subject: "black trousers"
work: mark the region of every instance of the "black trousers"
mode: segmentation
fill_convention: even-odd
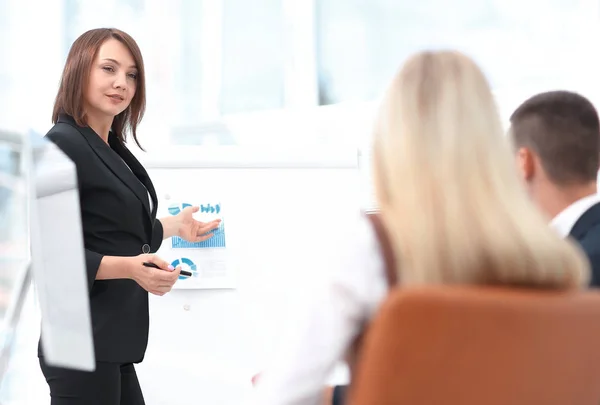
[[[50,389],[51,405],[145,405],[143,396],[133,364],[125,364],[97,362],[95,371],[89,372],[60,368],[49,366],[44,362],[43,357],[40,357],[40,366]]]
[[[334,387],[332,402],[332,405],[344,405],[346,401],[346,391],[347,387],[346,385],[342,386],[339,385]]]

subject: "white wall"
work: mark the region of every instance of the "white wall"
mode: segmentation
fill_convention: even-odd
[[[175,290],[163,297],[151,296],[151,331],[147,358],[138,370],[148,405],[227,404],[242,404],[251,388],[250,379],[265,363],[290,310],[300,297],[310,294],[311,284],[323,269],[319,264],[329,248],[343,237],[343,226],[348,217],[359,210],[356,150],[280,149],[248,149],[232,148],[229,155],[207,149],[179,149],[164,152],[161,156],[177,156],[176,159],[148,159],[146,164],[157,189],[160,202],[166,194],[183,197],[193,204],[204,198],[219,198],[222,204],[231,269],[236,272],[237,290]],[[175,256],[173,251],[161,248],[160,254],[170,262]]]

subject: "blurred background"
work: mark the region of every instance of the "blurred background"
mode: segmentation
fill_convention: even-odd
[[[130,33],[140,45],[147,65],[148,110],[140,129],[140,138],[149,153],[168,145],[356,145],[363,153],[362,165],[368,168],[368,144],[374,107],[387,82],[409,54],[425,47],[450,47],[464,51],[479,61],[493,86],[503,118],[526,97],[537,91],[560,88],[580,91],[593,100],[598,100],[600,56],[600,2],[596,0],[458,0],[448,3],[443,0],[422,0],[418,2],[398,0],[151,0],[0,0],[0,123],[7,128],[26,126],[44,134],[49,129],[52,105],[61,71],[71,43],[85,30],[103,26],[117,27]]]
[[[596,78],[600,59],[598,51],[600,14],[598,0],[456,0],[451,4],[441,0],[402,1],[396,0],[110,0],[99,2],[88,0],[0,0],[0,122],[5,126],[27,123],[44,134],[49,127],[51,109],[62,67],[71,43],[84,31],[94,27],[111,26],[125,30],[137,40],[145,58],[148,80],[148,110],[143,124],[142,141],[150,148],[166,144],[189,144],[356,143],[356,137],[341,131],[310,131],[291,123],[318,121],[346,105],[360,112],[363,103],[375,102],[392,75],[409,54],[425,47],[453,47],[468,53],[482,65],[499,97],[501,109],[511,110],[514,99],[538,89],[565,87],[581,89],[590,94],[598,88]]]
[[[600,0],[419,0],[156,0],[0,0],[0,128],[30,129],[43,134],[51,127],[51,112],[62,68],[71,43],[86,30],[103,26],[120,28],[135,37],[144,55],[147,74],[147,112],[139,131],[139,139],[150,153],[172,145],[251,147],[291,145],[335,148],[357,147],[363,178],[363,205],[371,205],[372,195],[369,183],[369,141],[373,116],[379,97],[393,74],[409,54],[424,48],[454,48],[471,55],[483,68],[492,84],[504,122],[519,103],[535,92],[560,88],[578,91],[600,105]],[[41,402],[47,398],[46,387],[38,371],[34,353],[29,352],[36,344],[40,326],[33,300],[29,300],[19,332],[20,339],[11,366],[10,378],[22,380],[23,384],[11,384],[13,391],[0,391],[1,404],[32,403],[33,387],[41,387]]]

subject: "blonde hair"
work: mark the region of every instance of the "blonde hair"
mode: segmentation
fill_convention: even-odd
[[[384,98],[375,130],[373,164],[376,195],[382,217],[397,257],[399,279],[403,285],[432,284],[503,284],[559,288],[582,287],[589,282],[589,263],[580,250],[571,242],[561,239],[549,226],[529,200],[518,178],[508,138],[504,136],[495,102],[488,83],[482,72],[472,60],[457,51],[421,52],[409,59],[393,80]]]

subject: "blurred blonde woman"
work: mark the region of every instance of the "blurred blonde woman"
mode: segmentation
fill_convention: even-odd
[[[392,81],[384,97],[375,128],[373,164],[376,195],[382,222],[395,257],[397,281],[404,287],[434,284],[510,285],[552,289],[577,289],[588,285],[589,265],[583,255],[576,247],[553,232],[529,200],[518,178],[509,141],[504,135],[490,86],[479,68],[471,59],[456,51],[419,52],[409,59]],[[324,277],[301,316],[290,321],[291,327],[281,339],[282,346],[274,361],[261,376],[257,385],[257,403],[263,405],[295,405],[320,403],[326,378],[376,311],[390,288],[378,239],[370,222],[361,214],[347,233],[352,237],[335,245],[337,252],[323,267]]]

